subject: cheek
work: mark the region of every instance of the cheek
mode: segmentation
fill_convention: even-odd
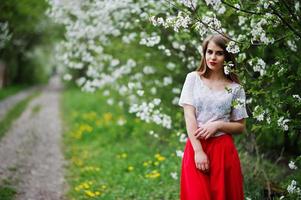
[[[223,56],[219,56],[221,57],[218,57],[219,62],[223,63],[225,59],[225,57]]]
[[[206,54],[205,56],[205,60],[208,61],[210,60],[210,55]]]

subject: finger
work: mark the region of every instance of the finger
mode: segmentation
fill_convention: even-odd
[[[201,131],[200,130],[199,137],[203,138],[204,133],[208,130],[204,129]]]
[[[207,132],[205,136],[204,137],[205,140],[209,138],[210,136],[210,132]]]
[[[205,164],[202,164],[201,167],[201,168],[204,172],[206,169]]]
[[[203,139],[207,139],[206,138],[208,134],[208,131],[206,131],[202,136]]]
[[[200,130],[196,136],[197,138],[201,138],[203,133],[207,130],[203,129],[201,130]]]
[[[196,135],[204,128],[199,128],[195,130],[194,135]]]
[[[205,165],[206,170],[209,170],[209,164],[207,162]]]
[[[196,168],[199,168],[199,164],[200,163],[196,162],[195,163]]]
[[[197,169],[202,170],[202,166],[199,162],[198,167],[199,168]]]

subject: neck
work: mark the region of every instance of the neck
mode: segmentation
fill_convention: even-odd
[[[222,70],[214,72],[211,70],[209,70],[208,73],[208,79],[215,81],[225,80],[224,79],[226,78]]]

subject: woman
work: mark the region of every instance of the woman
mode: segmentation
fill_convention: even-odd
[[[195,71],[188,73],[180,96],[179,105],[183,107],[188,137],[182,162],[181,181],[181,187],[180,196],[181,200],[244,200],[243,187],[243,179],[238,154],[232,138],[232,134],[238,134],[243,132],[245,128],[245,120],[248,116],[245,105],[245,92],[234,72],[226,73],[224,63],[232,63],[233,70],[236,66],[234,55],[226,50],[226,46],[229,41],[221,35],[215,34],[207,37],[203,43],[203,55],[200,67]]]

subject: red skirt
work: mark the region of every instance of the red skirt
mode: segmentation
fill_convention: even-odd
[[[226,134],[215,137],[211,137],[207,140],[201,139],[202,148],[208,157],[209,161],[209,172],[204,172],[196,168],[194,158],[194,151],[190,140],[188,139],[186,144],[182,161],[180,197],[181,200],[244,200],[243,185],[243,177],[242,175],[239,157],[231,135]]]

